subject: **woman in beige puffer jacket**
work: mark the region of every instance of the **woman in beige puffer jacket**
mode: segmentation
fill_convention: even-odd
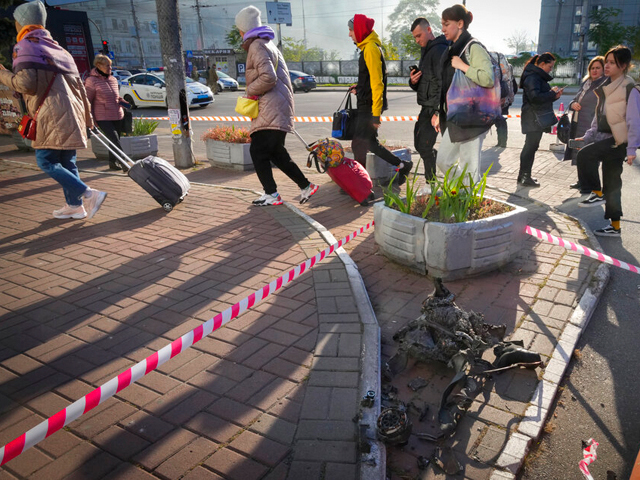
[[[286,133],[293,131],[293,92],[288,69],[282,55],[271,41],[275,36],[273,30],[267,26],[262,26],[260,18],[260,10],[253,6],[249,6],[239,12],[236,18],[236,24],[244,40],[242,47],[247,51],[246,72],[246,96],[259,99],[259,114],[251,123],[251,142],[250,153],[259,179],[264,189],[264,194],[252,203],[257,206],[280,205],[283,201],[278,193],[271,167],[272,162],[302,189],[300,203],[304,203],[318,190],[318,186],[311,184],[291,158],[285,147]]]
[[[98,211],[107,193],[89,188],[80,178],[76,164],[76,148],[86,148],[86,129],[94,126],[86,93],[72,56],[55,42],[44,26],[46,19],[46,11],[43,3],[38,0],[18,6],[14,12],[18,41],[13,50],[13,73],[0,65],[0,82],[23,96],[29,114],[36,120],[36,137],[32,144],[38,166],[62,186],[66,201],[66,206],[53,212],[53,217],[61,219],[74,219],[91,218]]]

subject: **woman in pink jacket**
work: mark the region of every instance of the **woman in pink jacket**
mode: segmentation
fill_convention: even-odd
[[[111,74],[112,63],[108,56],[100,54],[94,58],[94,67],[85,81],[85,87],[88,98],[92,106],[92,112],[98,126],[111,141],[121,149],[119,134],[122,130],[122,120],[124,116],[122,105],[129,105],[119,95],[118,80]],[[119,164],[115,156],[109,151],[109,166],[111,170],[127,169]]]

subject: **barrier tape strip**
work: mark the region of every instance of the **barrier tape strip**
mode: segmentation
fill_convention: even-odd
[[[3,465],[75,420],[182,352],[243,313],[294,280],[333,252],[373,226],[371,222],[292,269],[287,273],[254,292],[244,299],[177,339],[94,390],[85,396],[42,422],[17,438],[0,448],[0,465]]]
[[[251,121],[251,117],[239,116],[190,116],[190,121],[204,121],[227,122],[247,122]],[[305,116],[303,117],[294,117],[294,122],[305,123],[332,123],[334,118],[325,116]],[[389,122],[414,122],[418,120],[418,116],[382,116],[380,121]],[[141,119],[158,121],[165,120],[169,120],[169,116],[160,116],[158,117],[134,117]],[[503,115],[507,118],[520,118],[520,115]]]
[[[596,259],[601,262],[609,264],[632,272],[640,275],[640,267],[635,266],[588,248],[552,235],[529,226],[527,226],[524,231],[528,234],[551,243],[579,253],[592,258]]]
[[[600,444],[591,438],[584,444],[583,453],[583,459],[579,463],[579,468],[585,479],[586,480],[594,480],[593,476],[590,473],[588,466],[592,463],[597,459],[597,448]]]

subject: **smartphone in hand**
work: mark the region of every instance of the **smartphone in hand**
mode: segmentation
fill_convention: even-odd
[[[584,140],[570,139],[568,143],[568,147],[574,149],[579,149],[583,147],[584,145]]]
[[[412,74],[416,71],[420,70],[419,69],[417,65],[412,65],[408,68],[410,69],[410,73]]]

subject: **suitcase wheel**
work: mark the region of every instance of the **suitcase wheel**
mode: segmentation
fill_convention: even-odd
[[[162,205],[162,207],[166,212],[170,212],[173,210],[173,206],[172,204],[168,202],[164,202]]]

